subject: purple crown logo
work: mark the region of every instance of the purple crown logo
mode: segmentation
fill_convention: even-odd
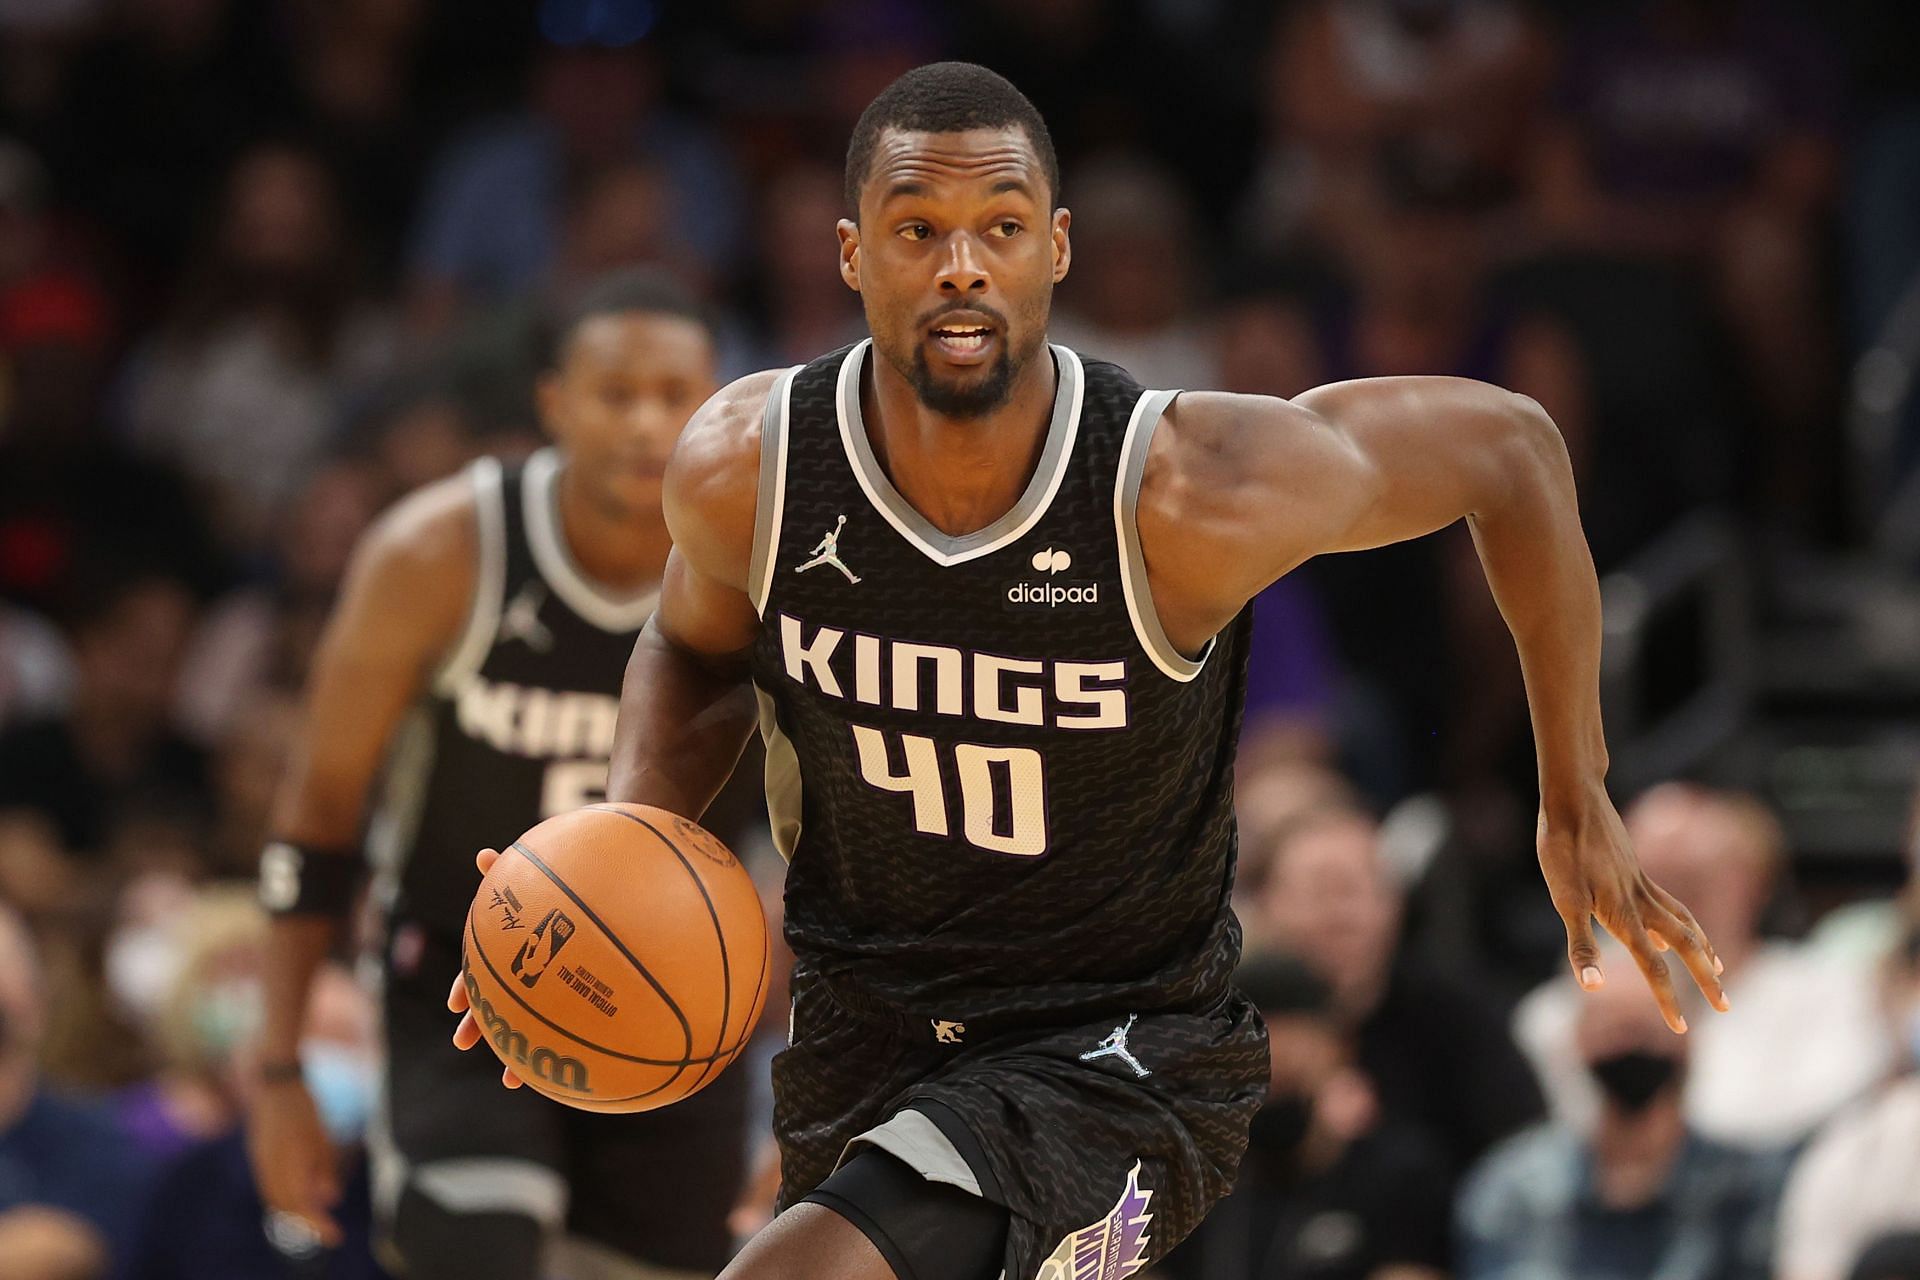
[[[1128,1175],[1125,1189],[1112,1209],[1101,1219],[1067,1235],[1041,1265],[1037,1280],[1124,1280],[1145,1268],[1149,1236],[1145,1233],[1153,1215],[1147,1209],[1154,1192],[1140,1185],[1141,1163],[1137,1161]]]

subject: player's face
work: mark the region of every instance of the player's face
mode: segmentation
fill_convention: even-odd
[[[665,465],[677,438],[694,411],[717,389],[714,353],[708,331],[693,320],[666,314],[634,312],[595,316],[580,325],[561,354],[558,368],[543,377],[538,395],[544,424],[588,482],[595,501],[612,512],[627,514],[659,510]]]
[[[882,136],[861,195],[859,222],[840,221],[842,278],[861,295],[876,351],[910,384],[927,408],[952,418],[978,418],[1006,404],[1018,375],[1044,346],[1052,289],[1066,274],[1070,259],[1067,210],[1053,210],[1046,174],[1023,128],[939,133],[890,131]]]

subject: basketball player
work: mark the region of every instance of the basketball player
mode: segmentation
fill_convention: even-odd
[[[684,1108],[626,1117],[589,1117],[528,1092],[501,1101],[495,1072],[446,1043],[442,975],[459,960],[475,845],[507,840],[546,816],[602,797],[624,663],[654,602],[669,543],[660,505],[663,468],[682,426],[716,386],[713,341],[694,303],[658,276],[628,273],[592,285],[562,319],[537,405],[556,446],[510,468],[490,460],[405,498],[365,536],[311,675],[308,726],[276,811],[277,842],[262,857],[262,896],[276,912],[268,985],[265,1080],[252,1121],[252,1150],[265,1201],[332,1238],[333,1165],[296,1057],[297,1032],[315,964],[333,947],[363,861],[357,851],[370,791],[385,762],[383,791],[365,831],[384,923],[381,960],[388,1057],[384,1106],[370,1146],[385,1237],[407,1279],[535,1280],[546,1245],[564,1229],[570,1251],[594,1253],[598,1271],[571,1261],[569,1275],[641,1275],[636,1265],[713,1275],[727,1260],[725,1216],[742,1176],[746,1080],[721,1081]]]
[[[910,71],[876,98],[854,130],[845,173],[854,217],[838,223],[842,276],[861,295],[873,338],[809,364],[736,381],[695,415],[669,466],[665,503],[674,538],[660,604],[628,667],[609,794],[698,816],[730,772],[756,719],[768,745],[768,791],[776,838],[789,857],[786,930],[796,953],[792,1045],[773,1065],[785,1211],[728,1268],[751,1280],[1120,1280],[1170,1250],[1230,1185],[1268,1082],[1264,1035],[1253,1009],[1229,987],[1240,939],[1229,905],[1234,845],[1231,782],[1252,596],[1309,557],[1414,538],[1466,517],[1518,648],[1533,706],[1542,796],[1538,851],[1583,985],[1601,983],[1592,916],[1630,945],[1675,1030],[1684,1026],[1660,949],[1672,947],[1721,1006],[1713,954],[1685,907],[1642,877],[1603,786],[1607,762],[1598,709],[1599,599],[1562,440],[1536,404],[1490,385],[1409,377],[1328,386],[1295,400],[1141,388],[1123,370],[1045,341],[1051,295],[1070,267],[1069,225],[1048,133],[1030,103],[998,75],[963,63]],[[480,1038],[469,1015],[455,1043]]]

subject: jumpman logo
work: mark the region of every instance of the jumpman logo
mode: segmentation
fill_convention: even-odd
[[[822,565],[829,565],[839,570],[851,584],[858,584],[862,579],[853,573],[838,556],[838,540],[841,530],[846,522],[846,516],[841,514],[832,530],[828,531],[812,550],[814,558],[796,568],[795,573],[802,573]]]
[[[518,639],[537,652],[549,652],[553,646],[552,634],[538,616],[546,595],[543,584],[533,581],[527,583],[503,611],[497,633],[499,641]]]
[[[1138,1016],[1130,1014],[1125,1025],[1117,1027],[1094,1049],[1079,1055],[1081,1061],[1086,1062],[1108,1057],[1118,1057],[1130,1067],[1138,1078],[1146,1078],[1151,1074],[1130,1051],[1128,1045],[1128,1036]]]

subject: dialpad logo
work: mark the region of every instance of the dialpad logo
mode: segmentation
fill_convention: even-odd
[[[575,932],[576,924],[562,911],[556,907],[548,912],[516,954],[511,964],[511,970],[528,989],[533,988],[554,958]]]
[[[1099,606],[1099,582],[1087,580],[1063,580],[1057,576],[1073,567],[1073,558],[1067,550],[1045,546],[1029,559],[1033,570],[1047,577],[1038,581],[1017,581],[1004,587],[1004,607],[1010,611],[1058,608],[1064,606]]]

